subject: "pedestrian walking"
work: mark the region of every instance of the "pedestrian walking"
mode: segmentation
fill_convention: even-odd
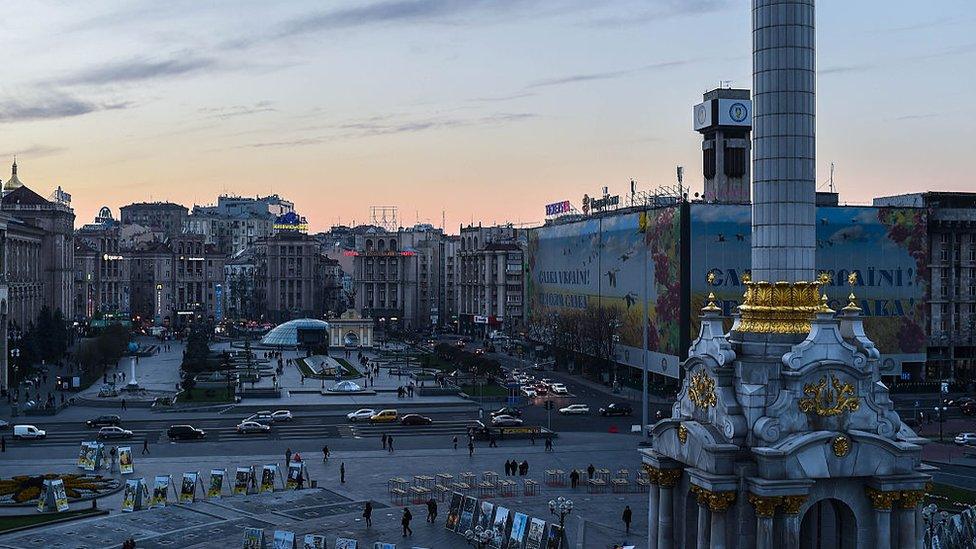
[[[371,518],[373,507],[371,501],[367,501],[365,504],[362,516],[363,516],[367,527],[371,527],[372,523]]]
[[[628,504],[623,511],[622,515],[622,519],[625,525],[625,530],[628,535],[632,520],[632,511]]]
[[[322,449],[323,455],[323,461],[327,461],[329,458],[330,452],[329,448],[326,444]]]
[[[432,497],[426,502],[427,508],[427,522],[431,523],[431,524],[435,523],[436,518],[437,514],[437,501]]]
[[[401,521],[402,529],[402,533],[403,537],[412,536],[412,530],[410,527],[410,522],[412,519],[412,515],[409,508],[404,508],[404,510]]]
[[[497,442],[496,438],[494,434],[489,435],[489,447],[497,447]]]
[[[473,457],[474,449],[474,445],[472,441],[469,441],[468,445],[469,457]]]
[[[527,460],[522,460],[524,461],[520,464],[519,469],[520,476],[526,476],[528,472],[529,466],[527,462]]]
[[[149,445],[148,438],[146,438],[145,437],[142,451],[142,455],[150,454],[149,449]]]
[[[126,406],[126,401],[123,397],[120,402],[121,406],[121,410],[125,411],[127,409]]]
[[[510,476],[511,467],[511,463],[510,460],[506,460],[504,466],[504,468],[506,476]]]
[[[345,483],[345,470],[344,463],[343,461],[340,465],[340,483]]]
[[[545,441],[545,452],[549,452],[553,451],[553,445],[551,437],[547,437]]]
[[[387,440],[387,445],[388,451],[389,453],[393,453],[394,449],[393,444],[393,437],[388,435]]]
[[[453,444],[453,448],[456,452],[457,449],[458,443],[458,437],[455,435],[452,440]]]
[[[388,438],[386,433],[383,433],[381,438],[382,444],[382,446],[384,450],[387,448],[387,440]]]
[[[571,483],[571,488],[576,489],[579,484],[580,477],[579,473],[577,469],[573,469],[569,476]]]
[[[588,479],[591,480],[594,478],[595,470],[595,468],[593,464],[589,464],[586,470],[587,471]]]
[[[292,452],[290,448],[290,447],[286,449],[285,454],[285,462],[286,468],[288,465],[291,461]]]
[[[116,463],[117,447],[113,446],[110,450],[109,455],[110,453],[110,473],[114,472]]]
[[[534,432],[530,432],[529,436],[531,444],[531,445],[535,445],[535,434]]]

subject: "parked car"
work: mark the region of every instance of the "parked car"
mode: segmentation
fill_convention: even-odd
[[[510,407],[503,407],[499,409],[491,412],[490,411],[490,416],[495,417],[493,416],[506,415],[516,417],[521,417],[522,411],[516,408]]]
[[[46,437],[46,431],[39,429],[32,425],[14,425],[13,438],[21,440],[42,439]]]
[[[122,428],[118,426],[107,426],[99,429],[97,434],[97,438],[102,439],[127,439],[132,438],[134,432]]]
[[[407,414],[402,417],[400,421],[402,425],[429,425],[433,423],[433,420],[429,417],[417,414]]]
[[[356,411],[348,413],[346,416],[348,421],[352,422],[361,421],[368,421],[377,412],[373,409],[361,409]]]
[[[190,425],[172,425],[167,431],[168,438],[172,440],[186,440],[201,439],[205,438],[206,434],[202,429],[195,428]]]
[[[559,413],[565,415],[587,415],[590,413],[590,409],[588,405],[584,404],[573,404],[559,409]]]
[[[491,425],[498,427],[505,427],[520,426],[524,424],[523,420],[517,417],[512,416],[508,415],[498,415],[491,418]]]
[[[121,424],[121,418],[117,415],[102,415],[86,421],[87,428],[110,426],[117,426]]]
[[[11,425],[8,421],[1,419],[0,420],[0,430],[4,430],[9,429]]]
[[[294,415],[288,410],[278,410],[272,413],[273,422],[285,422],[292,421]]]
[[[119,392],[115,385],[116,384],[103,384],[100,388],[97,396],[102,398],[115,397],[119,395]]]
[[[565,385],[561,383],[553,383],[550,385],[550,389],[554,395],[568,395],[569,391]]]
[[[976,433],[969,432],[967,433],[961,433],[956,436],[954,440],[957,445],[971,445],[976,444]]]
[[[380,411],[369,418],[369,422],[373,423],[396,422],[399,416],[397,410],[393,409],[386,409]]]
[[[631,405],[624,403],[611,403],[606,406],[599,409],[600,416],[630,416],[633,412]]]
[[[265,433],[270,432],[271,428],[270,425],[259,423],[255,421],[243,421],[242,423],[238,424],[236,429],[238,433],[244,434],[255,433]]]
[[[270,411],[259,411],[243,419],[244,422],[251,421],[267,425],[274,423],[275,419]]]

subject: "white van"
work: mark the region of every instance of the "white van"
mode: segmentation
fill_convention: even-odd
[[[46,437],[46,431],[39,429],[32,425],[14,425],[13,438],[16,439],[41,439]]]

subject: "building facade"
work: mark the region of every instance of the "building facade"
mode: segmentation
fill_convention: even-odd
[[[261,240],[255,245],[254,274],[255,301],[264,305],[262,313],[267,320],[278,322],[299,318],[323,318],[334,304],[341,286],[334,272],[336,265],[322,254],[319,242],[311,236],[297,232],[281,232],[273,236]]]
[[[525,242],[524,235],[511,225],[487,227],[475,226],[462,227],[457,248],[458,282],[458,306],[459,328],[462,333],[485,336],[492,331],[499,330],[513,335],[524,330],[524,298]]]
[[[138,225],[152,229],[166,237],[178,235],[184,231],[188,215],[188,209],[183,205],[167,202],[150,202],[146,203],[134,203],[121,207],[121,224],[126,225]]]
[[[95,223],[85,225],[75,233],[74,306],[77,318],[91,318],[97,315],[109,314],[128,319],[130,311],[130,298],[131,278],[129,266],[130,258],[121,245],[120,226],[109,217],[100,216]]]

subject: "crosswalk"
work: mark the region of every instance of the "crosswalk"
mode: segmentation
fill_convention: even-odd
[[[145,430],[133,430],[133,436],[128,439],[109,439],[103,440],[97,438],[98,429],[53,430],[48,428],[46,437],[42,439],[25,440],[9,439],[7,444],[12,447],[32,447],[78,445],[83,441],[97,441],[109,445],[137,445],[147,438],[152,442],[158,439],[162,431],[153,429]]]
[[[199,425],[208,433],[203,441],[177,441],[173,443],[226,442],[266,440],[296,440],[330,438],[340,437],[339,425],[306,424],[277,425],[267,434],[246,434],[238,433],[235,426],[215,426]],[[7,444],[14,447],[76,446],[83,441],[97,441],[97,430],[74,429],[70,430],[56,430],[48,429],[45,439],[27,440],[8,440]],[[134,435],[129,439],[98,440],[106,445],[139,446],[147,439],[151,444],[170,442],[166,434],[166,428],[132,429]]]
[[[394,437],[440,436],[465,435],[469,428],[475,425],[473,421],[465,420],[462,421],[436,421],[430,425],[414,426],[406,426],[398,423],[382,424],[352,424],[348,426],[350,436],[357,438],[381,438],[384,433]]]

